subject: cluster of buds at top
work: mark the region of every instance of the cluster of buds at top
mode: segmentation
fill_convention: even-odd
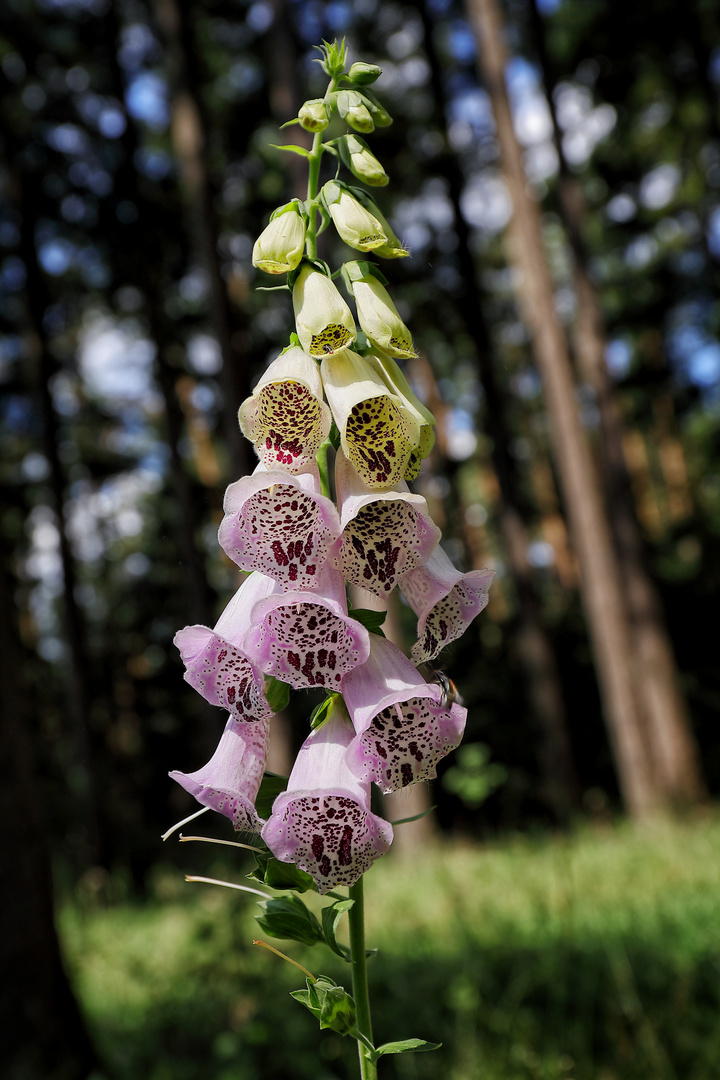
[[[239,411],[239,424],[260,458],[255,472],[229,485],[218,540],[229,558],[247,575],[215,627],[189,626],[175,636],[190,684],[210,702],[225,709],[229,717],[215,756],[198,772],[171,774],[203,804],[229,816],[236,828],[258,832],[277,859],[293,862],[313,876],[321,893],[354,882],[392,842],[392,827],[370,811],[371,783],[387,793],[436,776],[437,763],[461,741],[467,711],[417,670],[461,634],[486,604],[492,571],[458,572],[439,545],[440,535],[423,497],[407,488],[434,443],[434,418],[413,392],[397,361],[417,357],[412,337],[391,298],[379,266],[367,259],[346,261],[336,276],[316,255],[317,219],[334,226],[340,239],[358,252],[391,260],[409,255],[372,198],[363,190],[336,178],[317,188],[321,156],[328,151],[356,177],[376,186],[388,181],[382,166],[359,137],[349,132],[323,143],[322,135],[336,115],[355,131],[369,132],[392,121],[367,86],[381,74],[373,64],[353,64],[346,73],[344,45],[325,48],[322,63],[331,81],[325,97],[304,103],[296,122],[313,132],[308,199],[279,206],[253,248],[253,265],[270,274],[288,274],[296,327],[289,346],[273,360]],[[281,795],[265,821],[256,810],[271,716],[277,707],[278,682],[295,689],[323,688],[327,695]],[[346,603],[348,582],[386,599],[397,586],[417,616],[417,639],[409,659]],[[335,448],[335,503],[330,497],[326,469],[329,446]],[[333,279],[340,276],[348,297],[344,298]]]

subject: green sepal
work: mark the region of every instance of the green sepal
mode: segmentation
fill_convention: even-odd
[[[301,893],[309,891],[318,891],[316,884],[311,876],[297,867],[294,863],[281,862],[268,852],[255,852],[256,868],[247,876],[279,891],[291,889]]]
[[[352,956],[351,951],[348,947],[338,943],[335,936],[341,917],[354,905],[355,901],[351,899],[337,901],[322,909],[322,927],[326,944],[338,955],[350,963]]]
[[[273,148],[283,151],[294,153],[307,159],[310,157],[309,152],[304,148],[295,144],[287,144],[283,145],[275,144],[268,144]]]
[[[272,676],[265,676],[264,691],[267,702],[274,713],[278,712],[287,707],[290,696],[290,686]]]
[[[256,810],[260,818],[266,819],[271,815],[272,805],[279,794],[286,790],[287,786],[288,778],[266,771],[263,776],[255,803]]]
[[[369,1055],[372,1061],[376,1061],[382,1056],[390,1054],[396,1054],[429,1051],[438,1049],[443,1045],[429,1042],[425,1040],[412,1038],[406,1040],[398,1041],[384,1044],[371,1051]]]
[[[282,351],[281,355],[289,351],[290,349],[298,347],[301,348],[301,343],[299,337],[294,330],[290,335],[290,339],[289,343]]]
[[[391,822],[393,828],[399,825],[413,822],[418,820],[433,812],[438,807],[432,806],[427,808],[415,815],[395,821]]]
[[[320,236],[331,223],[332,219],[324,204],[321,202],[319,206],[321,217],[321,223],[316,232],[316,236]]]
[[[299,198],[295,198],[275,209],[271,214],[269,220],[272,221],[286,213],[293,211],[298,212],[301,216],[306,217],[305,209],[305,205]]]
[[[349,191],[348,186],[341,181],[334,179],[326,182],[321,189],[320,194],[323,206],[328,207],[338,201],[343,191]]]
[[[299,897],[292,893],[287,896],[279,897],[257,902],[263,913],[254,917],[262,928],[270,937],[293,940],[312,946],[325,939],[319,922]]]
[[[301,271],[306,265],[310,265],[313,269],[321,273],[330,278],[332,273],[329,266],[324,260],[316,259],[310,259],[304,256],[296,268],[292,271],[288,272],[287,277],[288,286],[292,288]]]
[[[333,980],[328,977],[320,975],[316,980],[306,979],[307,990],[290,991],[290,996],[302,1004],[319,1020],[321,1012],[322,1001],[327,990],[337,986]]]
[[[342,1035],[355,1034],[356,1014],[354,999],[341,986],[334,986],[327,989],[322,999],[320,1014],[320,1029],[332,1029]]]
[[[393,122],[392,118],[379,101],[373,92],[368,90],[364,90],[363,95],[366,105],[371,112],[376,126],[381,127],[390,126]]]
[[[281,125],[280,124],[279,131],[289,127],[300,123],[299,119],[297,117],[293,119],[288,121]]]
[[[349,290],[352,294],[352,282],[361,280],[369,276],[373,276],[384,285],[388,285],[388,281],[376,264],[370,262],[365,260],[353,260],[343,264],[341,269],[343,280]]]
[[[371,633],[384,637],[384,633],[381,628],[387,616],[387,611],[379,611],[371,609],[357,608],[350,608],[348,612],[349,617],[353,618],[360,623]]]
[[[329,693],[313,710],[310,717],[310,727],[313,731],[324,723],[333,704],[340,695],[336,693]]]
[[[341,444],[341,433],[333,420],[328,438],[333,448],[337,451]]]

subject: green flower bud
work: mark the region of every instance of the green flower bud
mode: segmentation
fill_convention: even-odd
[[[268,273],[279,274],[293,270],[299,265],[304,250],[306,226],[305,220],[299,212],[297,202],[292,202],[274,212],[269,223],[255,242],[252,254],[252,262],[254,266]]]
[[[341,90],[334,96],[338,111],[343,119],[354,129],[367,133],[372,132],[375,126],[368,104],[361,93],[354,90]]]
[[[382,73],[382,69],[379,66],[362,62],[355,62],[351,66],[347,74],[348,80],[356,84],[363,85],[371,84],[377,80]]]
[[[329,77],[336,78],[343,74],[345,67],[347,54],[344,37],[341,42],[335,41],[331,44],[324,41],[321,46],[316,46],[323,55],[323,59],[317,61]]]
[[[329,181],[322,189],[323,201],[332,218],[341,239],[350,246],[361,251],[369,251],[388,244],[389,239],[377,217],[369,210],[342,184],[336,181]]]
[[[371,113],[376,126],[383,127],[391,125],[393,121],[391,117],[374,94],[370,90],[365,90],[363,94],[364,102]]]
[[[344,279],[349,282],[356,302],[359,322],[363,331],[371,343],[393,356],[401,358],[413,358],[418,356],[413,347],[411,334],[401,319],[385,287],[373,271],[371,263],[346,263],[343,268]]]
[[[327,107],[322,99],[312,99],[305,102],[299,110],[298,117],[301,126],[306,130],[313,133],[322,131],[326,129],[329,123]]]
[[[359,179],[372,186],[384,186],[389,182],[389,178],[378,160],[369,149],[364,141],[357,136],[348,135],[338,142],[339,151],[344,162],[354,175]]]
[[[293,287],[293,303],[298,337],[305,352],[315,357],[330,355],[345,348],[355,340],[356,328],[352,313],[329,277],[307,264],[302,267]]]

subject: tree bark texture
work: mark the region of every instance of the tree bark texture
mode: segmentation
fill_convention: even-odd
[[[44,834],[44,815],[52,811],[42,804],[36,781],[30,727],[32,712],[22,678],[23,660],[14,595],[15,581],[4,539],[0,536],[0,771],[0,815],[4,826],[0,858],[0,918],[3,929],[0,939],[0,1073],[5,1080],[84,1080],[98,1063],[64,969],[54,923],[51,869]],[[4,508],[0,491],[0,521]]]
[[[483,298],[470,241],[470,229],[460,207],[464,179],[459,161],[447,144],[447,135],[444,131],[446,149],[436,168],[445,177],[454,213],[454,228],[458,240],[457,257],[463,286],[457,297],[458,308],[467,332],[474,344],[478,376],[483,392],[483,426],[491,441],[491,458],[500,493],[497,510],[504,551],[515,587],[518,609],[516,644],[526,683],[528,704],[540,736],[540,763],[545,798],[558,818],[565,818],[572,807],[579,805],[579,787],[568,729],[561,684],[555,652],[543,619],[542,608],[533,579],[533,572],[527,558],[529,510],[522,497],[517,467],[509,449],[512,439],[503,392],[495,370],[492,341],[483,312]],[[447,103],[440,62],[434,45],[432,20],[425,2],[421,9],[425,33],[425,50],[430,64],[434,98],[447,117]]]
[[[644,545],[636,515],[635,504],[623,450],[624,426],[605,360],[607,338],[599,296],[588,270],[589,258],[583,238],[585,203],[582,189],[570,170],[564,153],[554,98],[558,82],[547,51],[542,17],[535,2],[529,4],[535,42],[545,81],[559,163],[560,212],[573,256],[573,272],[577,309],[574,346],[581,374],[592,388],[600,418],[601,439],[597,447],[608,512],[618,558],[631,633],[635,679],[647,721],[649,747],[658,779],[669,799],[679,805],[696,803],[704,796],[704,787],[685,703],[679,689],[677,666],[658,591],[647,569]]]
[[[468,0],[468,7],[477,40],[480,72],[492,103],[503,171],[514,206],[514,230],[518,239],[511,256],[521,272],[534,353],[542,377],[549,416],[552,447],[581,569],[581,591],[590,633],[605,717],[607,722],[624,802],[630,815],[641,818],[659,809],[662,801],[644,742],[643,719],[633,682],[629,628],[622,599],[619,569],[588,442],[579,420],[569,349],[555,309],[553,286],[543,250],[539,209],[528,193],[520,147],[515,136],[505,78],[506,52],[502,37],[501,13],[496,0]]]

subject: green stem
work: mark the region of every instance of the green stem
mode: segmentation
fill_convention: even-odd
[[[321,494],[326,497],[330,498],[330,491],[328,467],[327,458],[328,450],[331,444],[329,439],[325,439],[320,446],[316,455],[316,460],[320,476],[321,490]]]
[[[350,939],[353,992],[356,1010],[356,1026],[359,1033],[372,1044],[372,1029],[367,972],[365,941],[363,880],[362,876],[349,890],[349,898],[355,901],[348,914]],[[371,1060],[367,1049],[363,1042],[358,1039],[358,1046],[361,1080],[377,1080],[377,1064]]]
[[[309,219],[306,234],[306,254],[309,259],[315,259],[317,255],[317,207],[311,207],[312,202],[317,198],[321,162],[323,153],[323,132],[317,132],[314,136],[309,159],[309,168],[306,204],[309,212]],[[337,80],[332,78],[327,88],[324,100],[337,88]]]

